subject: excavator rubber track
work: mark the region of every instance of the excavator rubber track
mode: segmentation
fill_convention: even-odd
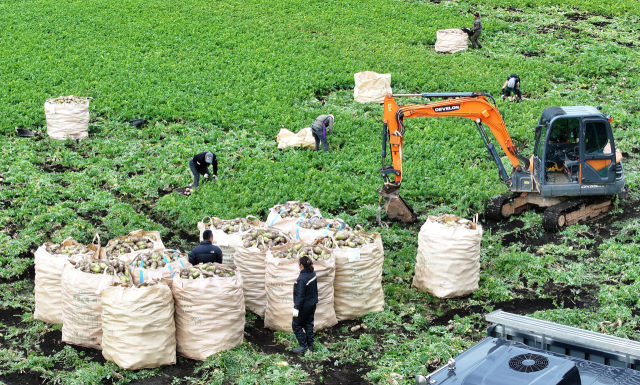
[[[486,217],[496,221],[500,221],[506,218],[502,215],[502,210],[505,203],[517,197],[519,194],[503,194],[493,197],[489,200],[487,204]]]
[[[544,211],[542,225],[545,230],[551,232],[556,232],[561,230],[566,227],[586,220],[599,218],[605,213],[611,210],[613,206],[611,199],[592,199],[588,200],[580,199],[573,199],[551,206]]]

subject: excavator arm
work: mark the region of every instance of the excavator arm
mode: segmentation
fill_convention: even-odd
[[[400,196],[398,192],[403,177],[402,164],[403,139],[405,131],[404,118],[434,117],[461,117],[468,118],[474,121],[490,154],[498,166],[501,180],[505,183],[509,183],[509,177],[495,148],[487,136],[482,123],[487,125],[512,164],[515,169],[520,167],[520,160],[524,163],[525,169],[529,169],[529,160],[519,155],[502,118],[496,106],[487,100],[492,95],[468,92],[470,93],[434,93],[387,95],[384,101],[383,129],[382,138],[382,167],[380,171],[385,183],[380,193],[385,199],[385,209],[390,219],[398,219],[405,222],[412,222],[417,218],[412,210]],[[426,104],[414,104],[403,106],[398,106],[393,96],[408,96],[428,98],[455,98]],[[385,165],[387,142],[391,153],[392,165]]]

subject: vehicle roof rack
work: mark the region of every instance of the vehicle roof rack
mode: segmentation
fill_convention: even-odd
[[[486,320],[495,324],[490,329],[490,335],[507,339],[519,340],[513,337],[509,338],[510,334],[514,336],[518,334],[530,338],[526,341],[533,346],[548,350],[557,351],[553,347],[567,346],[567,351],[575,350],[574,347],[586,348],[581,350],[587,353],[587,360],[590,351],[599,353],[605,356],[617,356],[619,360],[627,363],[627,367],[634,367],[640,358],[640,342],[635,341],[572,327],[497,310],[486,315]]]

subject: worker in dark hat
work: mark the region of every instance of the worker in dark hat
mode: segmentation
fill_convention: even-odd
[[[482,46],[478,41],[479,36],[481,35],[482,27],[482,21],[481,23],[479,12],[475,12],[474,15],[474,21],[473,26],[470,30],[471,33],[470,38],[472,44],[472,48],[482,48]]]
[[[217,162],[216,155],[211,152],[203,152],[194,156],[189,162],[189,166],[194,178],[193,185],[196,189],[199,185],[200,174],[201,176],[202,174],[205,180],[213,179],[217,179],[218,166]],[[208,168],[209,164],[213,166],[213,174],[210,173]]]
[[[319,152],[319,145],[321,141],[324,152],[328,152],[330,150],[328,148],[327,135],[333,135],[333,130],[334,116],[330,114],[326,115],[321,115],[316,118],[313,123],[311,127],[313,136],[315,140],[315,150]]]

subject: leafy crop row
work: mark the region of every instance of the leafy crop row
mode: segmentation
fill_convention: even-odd
[[[319,336],[324,344],[316,354],[301,358],[302,365],[281,363],[289,356],[267,354],[248,344],[205,361],[185,383],[253,383],[267,378],[275,383],[295,383],[339,365],[365,365],[369,382],[411,384],[414,372],[428,370],[481,339],[485,326],[480,313],[464,313],[468,308],[486,312],[496,304],[517,300],[553,302],[558,309],[539,311],[534,316],[639,340],[634,313],[640,310],[636,281],[638,274],[638,213],[621,204],[614,215],[631,218],[612,229],[591,224],[571,227],[545,245],[534,247],[518,240],[543,238],[540,213],[530,212],[484,232],[480,289],[469,298],[442,300],[410,289],[419,227],[378,221],[381,107],[352,102],[353,73],[365,70],[391,73],[394,92],[483,91],[498,95],[507,74],[519,73],[525,99],[520,105],[498,101],[511,135],[524,155],[532,152],[533,129],[543,108],[556,105],[602,105],[605,112],[613,114],[616,143],[625,155],[625,170],[633,201],[638,201],[640,132],[640,76],[637,26],[640,9],[635,1],[541,0],[427,1],[289,1],[209,2],[197,0],[179,4],[167,1],[9,1],[0,2],[0,133],[0,292],[1,375],[26,371],[58,383],[129,382],[163,374],[161,369],[136,372],[124,371],[72,347],[49,353],[39,343],[60,329],[32,320],[33,282],[27,278],[33,265],[31,250],[46,241],[60,242],[69,235],[87,244],[98,231],[103,241],[135,229],[160,230],[165,244],[187,250],[197,244],[196,222],[206,215],[230,218],[252,214],[265,219],[269,207],[288,200],[308,200],[326,215],[381,232],[387,254],[382,276],[387,306],[383,313],[367,315],[356,322],[369,325],[369,333],[352,334],[347,324]],[[403,196],[419,212],[421,222],[430,214],[451,213],[467,216],[483,211],[487,198],[506,191],[471,121],[452,119],[407,119]],[[90,137],[80,142],[16,138],[14,126],[44,130],[43,102],[49,97],[68,94],[92,96]],[[322,113],[333,113],[337,120],[328,155],[303,149],[278,150],[274,139],[281,126],[297,132]],[[476,8],[484,15],[483,50],[441,56],[433,51],[436,30],[469,25]],[[204,184],[189,198],[170,192],[192,182],[186,161],[195,154],[210,148],[220,160],[219,181]],[[276,332],[273,343],[292,349],[293,335]],[[150,121],[142,128],[131,128],[125,121],[142,116]],[[463,314],[436,326],[430,324],[454,310]]]

